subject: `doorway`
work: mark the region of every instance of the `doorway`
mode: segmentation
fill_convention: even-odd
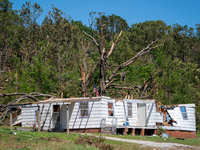
[[[53,105],[53,116],[52,114],[53,118],[52,116],[53,120],[53,128],[60,128],[60,105]]]
[[[137,106],[137,112],[138,122],[138,126],[146,126],[146,103],[138,103]]]

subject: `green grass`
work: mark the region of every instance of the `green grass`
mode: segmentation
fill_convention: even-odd
[[[76,145],[74,142],[74,141],[78,136],[78,134],[75,134],[71,133],[68,135],[66,135],[66,133],[46,132],[31,132],[13,131],[19,134],[15,135],[9,133],[11,133],[8,127],[0,127],[0,141],[1,145],[0,149],[20,149],[24,150],[29,149],[39,149],[37,150],[43,149],[47,149],[45,150],[51,149],[62,150],[60,149],[81,150],[94,150],[98,149],[93,146],[83,145]]]
[[[70,133],[68,136],[66,133],[50,132],[32,132],[12,131],[17,133],[17,135],[14,135],[10,133],[9,127],[6,127],[0,126],[0,150],[11,149],[20,149],[25,150],[34,149],[42,150],[40,149],[49,150],[60,150],[64,149],[73,150],[95,150],[99,149],[97,148],[93,145],[89,145],[85,144],[81,145],[75,144],[75,140],[81,136],[82,136],[82,135],[74,133]],[[142,146],[138,144],[123,142],[109,140],[105,140],[104,144],[110,144],[117,150],[129,149],[130,150],[150,150],[155,149],[152,147],[148,147]],[[85,135],[84,136],[88,136],[86,135]]]
[[[126,139],[139,140],[149,141],[158,142],[176,143],[195,146],[200,146],[200,133],[197,133],[196,135],[196,139],[186,139],[182,140],[175,138],[171,137],[167,138],[163,138],[158,136],[138,136],[140,135],[132,136],[131,134],[125,135],[121,135],[119,134],[115,135],[103,134],[103,136],[113,137],[118,138]],[[99,133],[95,133],[94,135],[98,136],[102,134]]]

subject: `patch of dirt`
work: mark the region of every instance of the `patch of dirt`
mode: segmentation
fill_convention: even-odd
[[[66,142],[68,141],[55,137],[50,137],[46,138],[42,137],[39,139],[44,140],[52,141],[59,142]]]
[[[15,139],[14,138],[13,136],[11,136],[7,138],[11,139]]]
[[[87,144],[89,145],[93,145],[98,148],[102,150],[114,150],[114,147],[112,145],[108,144],[106,144],[104,143],[105,139],[104,137],[87,136],[80,136],[76,139],[75,143],[81,145]]]

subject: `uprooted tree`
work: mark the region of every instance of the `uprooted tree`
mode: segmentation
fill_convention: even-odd
[[[107,51],[105,50],[103,34],[103,29],[106,25],[105,24],[101,26],[100,35],[100,46],[97,42],[94,37],[83,31],[85,35],[89,37],[94,42],[97,47],[99,51],[100,59],[94,66],[92,70],[90,71],[88,75],[86,75],[87,73],[87,67],[86,63],[87,57],[87,51],[89,47],[90,44],[88,44],[88,46],[85,50],[85,56],[83,60],[83,67],[81,63],[80,62],[81,76],[81,84],[82,96],[86,96],[87,88],[91,80],[91,77],[94,72],[98,67],[98,65],[100,70],[99,73],[99,95],[102,96],[106,94],[107,93],[106,89],[109,88],[109,87],[114,80],[115,82],[115,77],[121,74],[121,73],[118,72],[123,69],[132,63],[138,58],[139,58],[148,53],[154,49],[160,46],[161,45],[158,45],[154,46],[154,45],[158,40],[152,41],[148,46],[141,50],[133,57],[128,60],[117,66],[111,67],[109,67],[109,58],[112,53],[115,49],[120,37],[122,33],[122,30],[119,34],[115,42],[113,42],[111,47],[109,51]],[[106,71],[113,68],[115,68],[110,75],[111,76],[105,78],[105,71]]]

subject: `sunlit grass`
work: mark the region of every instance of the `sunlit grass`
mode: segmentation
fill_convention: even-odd
[[[54,132],[32,132],[12,131],[17,133],[17,135],[13,135],[8,127],[6,127],[0,126],[0,149],[4,150],[5,149],[24,149],[22,150],[30,149],[35,149],[42,150],[40,149],[51,150],[59,150],[63,149],[76,150],[94,150],[98,149],[93,145],[89,145],[85,144],[81,145],[75,144],[75,141],[79,136],[83,136],[81,135],[76,133],[70,133],[68,136],[66,133],[60,132],[62,133]],[[109,140],[105,140],[104,144],[110,144],[117,150],[129,149],[130,150],[150,150],[155,149],[152,147],[148,147],[142,146],[139,144],[130,143],[117,141]],[[88,134],[84,135],[84,136],[88,136],[86,135]]]

